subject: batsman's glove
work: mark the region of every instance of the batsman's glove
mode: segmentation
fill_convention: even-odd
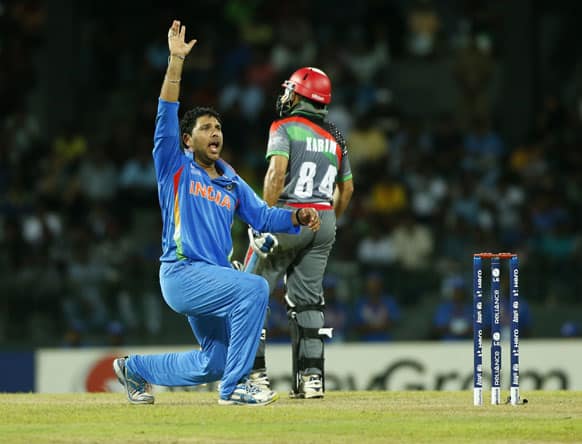
[[[233,260],[231,263],[232,268],[238,271],[244,271],[244,264],[237,260]]]
[[[249,226],[248,230],[248,234],[250,243],[250,247],[262,258],[266,258],[269,254],[273,252],[278,245],[278,240],[273,234],[269,233],[261,233]]]

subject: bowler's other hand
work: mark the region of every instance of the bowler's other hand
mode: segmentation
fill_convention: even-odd
[[[320,227],[321,223],[318,212],[313,208],[301,208],[296,214],[297,220],[299,224],[305,226],[313,231],[318,231]]]
[[[177,20],[174,20],[168,32],[168,44],[170,55],[176,56],[184,58],[191,50],[198,40],[194,39],[187,43],[185,41],[186,26],[181,26],[181,22]]]

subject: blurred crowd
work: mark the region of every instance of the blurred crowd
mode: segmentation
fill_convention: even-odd
[[[450,339],[445,309],[438,306],[454,299],[450,290],[453,277],[465,283],[453,285],[470,302],[469,272],[474,251],[513,251],[520,255],[524,293],[532,304],[576,303],[582,282],[576,270],[581,256],[582,149],[582,57],[571,62],[576,68],[552,87],[539,91],[531,130],[515,143],[499,130],[503,60],[500,56],[500,11],[486,1],[461,9],[455,2],[397,1],[201,1],[184,8],[165,1],[150,15],[137,19],[128,6],[112,15],[106,5],[76,5],[78,51],[75,90],[70,92],[76,111],[57,127],[47,127],[46,115],[39,112],[43,88],[50,1],[0,1],[0,264],[0,341],[73,346],[141,341],[179,340],[179,333],[165,320],[173,318],[159,296],[157,273],[161,229],[151,151],[157,98],[167,62],[166,33],[173,17],[187,25],[187,37],[199,40],[186,62],[182,83],[181,110],[197,104],[212,105],[224,116],[225,157],[260,194],[266,164],[264,157],[268,130],[281,82],[300,66],[318,66],[332,78],[333,99],[328,116],[345,134],[354,175],[356,195],[339,225],[326,286],[329,323],[336,324],[338,340],[391,340],[400,324],[429,307],[420,339]],[[245,226],[234,225],[235,258],[242,258],[246,248]],[[285,320],[274,296],[272,307],[273,330],[277,332],[277,320]]]

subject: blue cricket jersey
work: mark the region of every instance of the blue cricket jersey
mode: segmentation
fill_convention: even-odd
[[[261,232],[283,232],[295,234],[299,232],[300,227],[293,226],[291,220],[292,210],[270,207],[260,199],[248,184],[224,161],[220,159],[216,162],[217,169],[222,175],[213,180],[197,162],[182,151],[180,141],[181,136],[178,117],[179,102],[169,102],[159,99],[155,130],[153,155],[158,186],[158,193],[163,222],[162,243],[163,253],[160,259],[163,263],[187,259],[222,266],[230,266],[229,257],[232,252],[231,229],[235,213],[246,223]]]

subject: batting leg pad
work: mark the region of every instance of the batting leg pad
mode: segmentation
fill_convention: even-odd
[[[317,306],[308,307],[294,307],[288,311],[292,348],[293,384],[292,389],[293,393],[298,393],[302,374],[321,374],[323,388],[325,391],[324,350],[324,337],[332,338],[332,329],[323,327],[324,323],[323,306]]]
[[[261,332],[260,340],[259,345],[253,366],[253,371],[258,370],[265,370],[266,368],[265,350],[266,344],[266,335],[267,331],[264,327]]]

